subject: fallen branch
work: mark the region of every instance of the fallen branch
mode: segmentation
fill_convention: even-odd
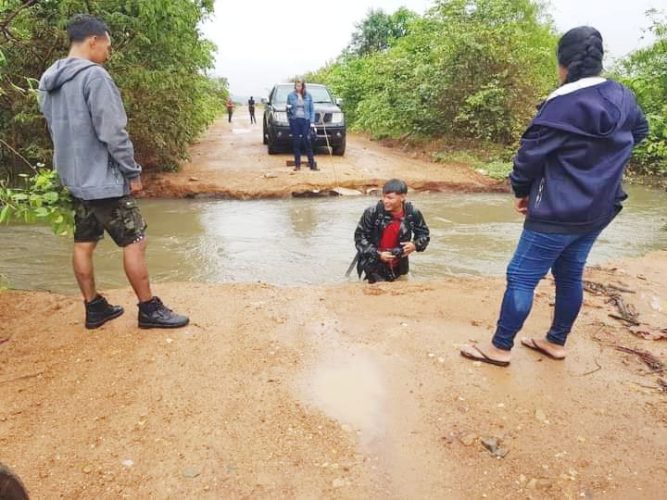
[[[579,375],[575,375],[573,376],[581,377],[590,375],[599,371],[603,368],[602,367],[599,363],[597,359],[594,360],[594,361],[596,365],[596,368],[586,372]]]
[[[636,292],[633,290],[626,288],[621,287],[613,284],[611,284],[607,285],[607,289],[608,288],[619,291],[619,292],[635,294]]]
[[[638,321],[625,317],[621,315],[610,313],[608,316],[614,319],[620,320],[625,322],[633,326],[639,326],[640,324]]]
[[[667,329],[663,329],[659,330],[655,328],[648,325],[643,325],[639,326],[635,326],[628,329],[634,335],[640,338],[647,340],[657,341],[667,339]]]
[[[667,392],[667,381],[661,378],[658,378],[657,382],[663,392]]]
[[[645,351],[637,350],[629,348],[622,346],[616,346],[616,349],[622,352],[633,354],[639,357],[641,361],[645,363],[653,372],[662,373],[664,369],[664,364],[659,359],[649,352]]]
[[[39,377],[40,376],[45,373],[44,371],[40,371],[35,373],[21,376],[11,379],[0,381],[0,384],[5,384],[22,380]]]

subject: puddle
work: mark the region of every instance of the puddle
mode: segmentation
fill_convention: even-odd
[[[350,351],[337,353],[332,356],[328,353],[325,359],[306,374],[303,384],[307,402],[318,408],[331,418],[339,422],[346,430],[359,433],[362,445],[367,444],[384,432],[385,424],[384,418],[385,396],[385,389],[381,370],[377,364],[369,355],[359,352]]]

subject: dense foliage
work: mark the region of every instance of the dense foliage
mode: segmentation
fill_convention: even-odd
[[[15,221],[26,223],[41,223],[50,224],[56,234],[67,234],[73,226],[73,211],[71,207],[71,199],[66,189],[61,186],[54,169],[42,169],[34,171],[34,175],[18,174],[22,181],[15,187],[8,187],[4,181],[0,181],[0,224]]]
[[[67,54],[66,24],[74,13],[90,13],[102,17],[110,27],[113,41],[113,55],[108,67],[121,91],[129,117],[129,131],[135,145],[138,161],[147,167],[173,169],[187,156],[187,147],[212,121],[222,109],[227,95],[226,81],[209,79],[204,72],[213,65],[214,46],[203,38],[197,26],[212,12],[214,0],[3,0],[0,4],[0,141],[0,177],[4,178],[24,170],[25,162],[50,164],[51,146],[45,123],[37,107],[36,90],[38,78],[55,60]]]
[[[374,137],[429,136],[453,135],[510,144],[516,139],[534,111],[536,103],[556,85],[555,30],[540,3],[529,0],[440,0],[422,17],[409,15],[403,29],[376,50],[357,51],[352,49],[375,45],[362,39],[365,35],[370,41],[379,38],[369,29],[358,30],[351,46],[334,63],[308,75],[306,79],[324,81],[345,101],[347,117],[354,129],[370,132]],[[379,16],[374,10],[359,27],[384,26],[381,22],[370,22]]]
[[[447,138],[457,144],[462,137],[470,139],[481,147],[469,150],[494,150],[493,144],[510,146],[506,151],[511,151],[535,110],[535,105],[557,85],[555,52],[557,34],[542,2],[535,0],[436,0],[433,7],[422,17],[403,9],[392,15],[372,10],[358,26],[350,45],[335,61],[305,76],[307,80],[326,82],[345,102],[346,117],[351,128],[369,133],[376,138]],[[650,138],[636,151],[632,166],[636,172],[667,175],[667,20],[654,11],[651,31],[656,41],[649,47],[635,51],[617,66],[613,74],[634,90],[649,119],[651,130]],[[487,172],[501,178],[510,167],[508,154],[504,152]],[[453,154],[445,151],[434,156],[438,161],[447,161]],[[471,163],[477,167],[489,160],[478,160]]]
[[[641,169],[643,173],[667,175],[667,19],[659,17],[656,11],[652,15],[653,22],[651,30],[655,38],[655,42],[650,47],[638,50],[633,53],[622,63],[620,68],[621,78],[627,86],[633,89],[649,121],[650,127],[650,136],[637,150],[635,154],[635,162]]]

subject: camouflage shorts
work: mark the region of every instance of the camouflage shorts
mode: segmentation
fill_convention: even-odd
[[[96,242],[103,238],[105,229],[116,244],[122,248],[144,239],[147,226],[135,199],[129,196],[124,197],[95,200],[83,200],[74,198],[75,220],[75,227],[74,238],[75,242]]]

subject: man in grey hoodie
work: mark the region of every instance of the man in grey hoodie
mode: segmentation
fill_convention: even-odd
[[[132,194],[141,190],[141,168],[134,159],[134,148],[126,131],[127,119],[119,91],[103,65],[110,57],[111,40],[108,27],[99,19],[85,14],[73,17],[67,28],[71,45],[69,57],[57,61],[45,72],[40,81],[40,107],[46,118],[54,146],[54,165],[62,182],[72,194],[75,211],[75,224],[73,265],[76,278],[85,300],[86,328],[96,328],[124,313],[123,307],[110,305],[96,290],[92,257],[97,243],[106,231],[118,246],[122,247],[125,272],[139,300],[138,325],[142,328],[177,328],[188,324],[188,318],[170,311],[151,291],[145,258],[146,240],[146,224]]]

